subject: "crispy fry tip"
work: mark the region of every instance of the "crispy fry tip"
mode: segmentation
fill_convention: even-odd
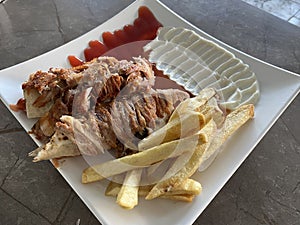
[[[84,184],[89,183],[88,180],[87,175],[83,173],[82,176],[82,183]]]
[[[253,104],[249,104],[248,108],[249,106],[249,114],[252,119],[255,115],[255,111],[254,113],[255,108]]]

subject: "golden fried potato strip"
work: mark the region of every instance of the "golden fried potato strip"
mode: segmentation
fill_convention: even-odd
[[[135,169],[149,166],[155,163],[166,159],[171,157],[175,157],[194,148],[195,145],[200,145],[208,141],[207,134],[203,132],[198,133],[193,135],[185,138],[169,142],[163,144],[138,153],[120,158],[106,162],[101,164],[95,165],[84,170],[82,174],[82,183],[88,183],[98,181],[104,178],[110,177],[131,170]]]
[[[202,132],[208,135],[208,142],[204,144],[198,144],[194,150],[194,152],[188,162],[181,169],[179,168],[173,168],[183,164],[179,162],[178,163],[174,162],[174,167],[172,167],[168,170],[172,171],[171,174],[175,171],[177,171],[174,175],[170,176],[170,175],[167,171],[167,174],[163,177],[161,181],[159,182],[154,186],[146,197],[147,201],[148,200],[158,197],[162,195],[183,182],[195,173],[201,161],[200,162],[201,157],[206,149],[208,148],[213,136],[217,129],[216,124],[214,120],[210,120],[204,127],[201,131]],[[180,156],[178,160],[181,160]]]
[[[169,121],[171,121],[189,112],[193,112],[191,111],[197,112],[201,112],[202,108],[203,110],[203,105],[204,105],[212,98],[216,95],[216,91],[212,88],[206,88],[202,90],[201,90],[199,94],[195,97],[187,99],[179,104],[174,111],[170,117]]]
[[[165,196],[172,195],[199,195],[202,191],[202,187],[200,183],[192,179],[189,178],[185,180],[185,181],[178,185],[172,188],[165,193],[164,194]]]
[[[220,150],[219,149],[231,135],[250,119],[254,117],[254,106],[251,104],[247,105],[245,105],[240,107],[229,114],[227,116],[223,125],[217,133],[211,143],[209,147],[205,152],[202,157],[202,161],[200,166],[202,171],[203,170],[207,168],[207,167],[210,163],[205,162],[208,160],[212,161],[213,159],[214,158],[210,159],[208,158],[215,156],[216,151]]]
[[[152,199],[164,194],[167,191],[180,184],[184,180],[191,176],[197,169],[201,164],[205,158],[209,157],[215,151],[241,126],[251,118],[254,116],[254,106],[250,104],[248,105],[244,105],[230,113],[226,118],[223,126],[221,130],[213,137],[213,132],[208,135],[209,139],[208,143],[201,145],[197,148],[187,164],[180,170],[175,174],[167,179],[163,179],[155,185],[146,197],[146,199]],[[205,129],[212,130],[210,127],[213,120],[211,120],[202,130],[203,133]],[[214,126],[216,126],[214,122]]]
[[[167,192],[163,195],[159,197],[164,198],[175,200],[185,201],[190,202],[194,197],[195,196],[200,194],[202,190],[202,187],[200,183],[192,179],[187,179],[186,181]],[[106,189],[105,194],[107,196],[112,196],[114,197],[119,196],[122,186],[123,185],[115,182],[110,182]],[[147,185],[145,186],[140,186],[138,190],[138,195],[141,196],[146,196],[149,192],[153,186],[154,185]]]
[[[157,130],[139,142],[138,147],[139,150],[142,151],[158,145],[178,139],[186,137],[195,133],[199,131],[204,126],[205,122],[205,117],[202,113],[196,112],[189,112],[185,114],[180,116],[179,116],[172,120],[169,120],[167,124],[161,128]]]
[[[196,195],[183,194],[181,195],[163,195],[159,197],[171,200],[177,201],[192,202],[195,196]]]
[[[128,171],[125,177],[124,182],[118,193],[116,202],[122,207],[127,209],[131,209],[135,207],[138,203],[138,193],[139,187],[142,171],[142,169],[138,169],[136,170]]]
[[[108,196],[116,197],[120,191],[122,186],[122,184],[111,181],[108,185],[105,191],[105,195]],[[146,185],[142,186],[139,186],[138,193],[139,196],[146,196],[149,192],[153,186],[154,185]]]
[[[220,108],[218,104],[218,101],[216,97],[213,97],[209,99],[206,104],[205,104],[198,109],[200,113],[201,113],[205,116],[205,120],[208,121],[211,119],[212,119],[216,122],[217,126],[217,127],[221,127],[225,119],[225,115],[223,111]]]

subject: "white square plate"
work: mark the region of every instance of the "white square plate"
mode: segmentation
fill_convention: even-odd
[[[226,48],[251,67],[256,74],[261,88],[261,98],[256,106],[255,119],[245,125],[227,143],[223,151],[206,171],[193,175],[203,186],[203,192],[190,203],[175,202],[161,199],[146,201],[141,199],[139,205],[131,211],[124,210],[115,203],[115,199],[104,195],[106,183],[102,182],[85,185],[81,184],[81,172],[87,165],[81,157],[67,159],[59,171],[64,178],[80,197],[103,225],[109,224],[113,225],[117,224],[128,225],[136,224],[140,225],[153,224],[159,225],[172,224],[184,225],[192,224],[229,179],[294,98],[299,93],[300,79],[299,75],[286,71],[263,62],[232,48],[210,36],[178,16],[158,1],[138,0],[109,20],[86,34],[64,45],[38,57],[0,71],[0,96],[6,105],[14,103],[22,96],[21,84],[27,79],[29,74],[38,70],[47,70],[51,67],[68,67],[66,59],[67,55],[82,55],[82,50],[86,47],[89,40],[97,39],[103,31],[112,31],[132,22],[137,16],[137,9],[142,5],[147,6],[164,26],[181,26],[195,31],[204,37],[208,38]],[[23,126],[25,130],[29,130],[35,121],[29,120],[21,113],[11,112]]]

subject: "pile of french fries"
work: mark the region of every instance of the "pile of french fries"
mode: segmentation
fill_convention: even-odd
[[[84,170],[82,174],[82,183],[86,184],[104,179],[111,179],[105,193],[108,196],[115,196],[119,205],[127,209],[132,209],[137,205],[139,196],[143,196],[148,200],[160,197],[170,199],[191,202],[195,196],[200,194],[202,190],[201,184],[195,180],[190,178],[204,162],[214,155],[228,138],[241,126],[254,116],[254,106],[250,104],[242,106],[226,115],[218,106],[218,97],[214,89],[208,88],[201,91],[198,96],[185,100],[177,106],[166,125],[152,133],[138,144],[139,152],[131,155],[116,159],[92,166]]]

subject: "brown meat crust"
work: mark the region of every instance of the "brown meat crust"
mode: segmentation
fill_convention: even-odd
[[[166,122],[177,104],[190,96],[186,92],[175,90],[164,91],[152,89],[155,79],[151,64],[147,60],[140,58],[135,58],[131,61],[123,60],[119,61],[112,57],[101,57],[78,67],[67,69],[51,69],[47,72],[40,71],[31,75],[29,80],[22,85],[25,90],[35,89],[41,95],[34,101],[34,107],[42,107],[52,101],[52,107],[38,121],[31,131],[46,144],[54,134],[62,134],[66,139],[66,146],[70,147],[72,142],[77,147],[81,154],[95,155],[107,150],[113,150],[113,154],[117,157],[121,157],[137,150],[137,143],[143,138]]]

